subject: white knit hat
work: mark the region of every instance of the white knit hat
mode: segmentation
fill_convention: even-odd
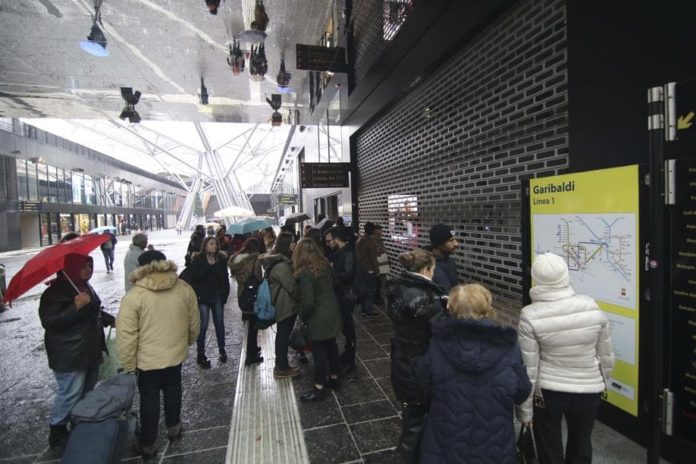
[[[547,252],[536,257],[532,266],[531,273],[533,279],[537,284],[551,287],[560,288],[565,287],[569,285],[569,274],[568,267],[564,259],[557,255],[549,252]]]

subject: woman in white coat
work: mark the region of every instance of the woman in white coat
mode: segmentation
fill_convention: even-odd
[[[592,463],[591,434],[602,392],[606,389],[608,375],[613,367],[614,360],[608,319],[591,297],[576,294],[569,280],[568,266],[563,258],[551,253],[546,253],[535,258],[531,273],[535,286],[529,291],[532,303],[522,309],[518,331],[521,350],[533,388],[530,396],[517,410],[517,418],[524,424],[534,423],[540,464],[573,463]],[[566,450],[563,449],[561,422],[564,416],[567,422],[568,434]]]

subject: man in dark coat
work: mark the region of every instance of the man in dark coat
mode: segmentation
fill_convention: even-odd
[[[349,231],[344,227],[333,227],[327,232],[325,237],[326,245],[333,251],[331,259],[334,281],[334,289],[341,314],[343,334],[345,338],[344,350],[341,356],[341,376],[355,369],[356,336],[352,312],[357,300],[357,296],[354,286],[356,263],[354,252],[349,244],[350,236]]]
[[[460,282],[458,276],[456,263],[450,257],[460,245],[456,237],[455,232],[452,226],[443,224],[436,224],[430,230],[429,237],[430,235],[431,246],[426,248],[432,251],[436,259],[436,264],[435,273],[433,277],[433,282],[440,286],[446,294],[456,285]]]

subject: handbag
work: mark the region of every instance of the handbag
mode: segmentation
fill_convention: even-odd
[[[522,425],[516,444],[517,458],[519,464],[538,464],[538,456],[534,434],[531,426]]]
[[[105,338],[107,356],[103,360],[99,367],[98,376],[98,380],[104,380],[115,376],[117,373],[120,366],[116,351],[116,341],[115,332],[112,336],[112,327],[110,327]]]
[[[385,275],[390,273],[390,268],[388,256],[386,252],[385,252],[378,255],[377,260],[380,275]]]
[[[305,323],[298,318],[296,321],[289,338],[289,345],[293,350],[298,351],[311,351],[311,339],[309,329]]]

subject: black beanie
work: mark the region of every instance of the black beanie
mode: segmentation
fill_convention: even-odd
[[[143,266],[148,264],[154,261],[165,260],[167,259],[165,255],[161,252],[157,250],[148,250],[140,255],[138,258],[138,262],[139,266]]]

